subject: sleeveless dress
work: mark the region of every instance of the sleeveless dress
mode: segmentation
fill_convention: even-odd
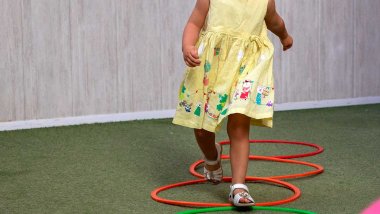
[[[193,67],[187,67],[178,92],[178,102],[173,120],[174,124],[191,128],[204,129],[211,132],[219,131],[222,122],[229,114],[238,113],[248,115],[251,119],[251,125],[255,125],[272,128],[273,122],[274,88],[274,80],[272,70],[274,48],[267,35],[267,29],[264,19],[267,9],[268,0],[211,0],[205,25],[201,31],[196,45],[201,62],[201,66]]]

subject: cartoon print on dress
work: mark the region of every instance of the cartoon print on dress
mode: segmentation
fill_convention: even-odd
[[[239,72],[241,75],[246,67],[246,65],[245,65],[241,67],[240,67]]]
[[[257,89],[256,104],[260,104],[261,106],[262,100],[262,99],[266,97],[267,95],[268,97],[269,91],[269,87],[262,86],[258,86]]]
[[[196,116],[200,116],[201,112],[201,107],[202,103],[200,102],[199,102],[196,107],[196,111],[195,109],[194,113]]]
[[[183,100],[179,103],[179,106],[184,107],[186,112],[191,112],[191,109],[192,103],[188,104],[187,101]]]
[[[220,53],[220,48],[216,48],[218,47],[214,48],[214,56],[218,56]]]
[[[251,91],[252,85],[254,81],[248,80],[244,80],[243,84],[242,85],[242,91],[240,95],[240,98],[245,100],[248,99],[249,95]]]
[[[219,93],[219,104],[217,105],[217,109],[218,111],[222,111],[227,101],[228,96],[227,94],[221,95]]]
[[[257,89],[256,104],[261,104],[261,96],[263,89],[263,87],[262,86],[258,86]]]
[[[239,91],[237,88],[234,93],[233,100],[237,100],[240,92]]]
[[[233,85],[233,86],[235,89],[234,93],[233,94],[233,99],[230,99],[229,105],[230,104],[232,103],[232,100],[237,100],[238,98],[238,96],[240,92],[239,93],[239,88],[237,87],[238,83],[237,80]]]
[[[271,107],[273,106],[273,102],[270,100],[269,100],[266,105],[266,106]]]
[[[207,86],[209,82],[208,76],[208,72],[211,70],[211,65],[208,60],[206,60],[204,66],[204,77],[203,82],[204,86]]]
[[[261,98],[264,98],[269,95],[269,93],[270,87],[264,87],[262,94],[263,97]]]

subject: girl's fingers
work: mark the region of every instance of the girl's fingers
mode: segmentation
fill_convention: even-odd
[[[193,47],[189,47],[185,48],[184,52],[183,53],[184,60],[188,66],[194,67],[199,65],[201,64],[201,60],[199,58],[196,47],[194,45]]]
[[[190,52],[191,56],[196,59],[199,59],[198,52],[194,47]]]
[[[189,55],[188,53],[186,57],[189,59],[187,60],[189,60],[195,64],[196,65],[200,65],[201,61],[199,59],[192,56],[191,53]]]
[[[193,67],[197,66],[196,65],[196,63],[192,61],[189,57],[186,57],[186,61]]]
[[[189,59],[188,57],[184,57],[184,60],[187,66],[192,67],[194,67],[198,65],[190,60]]]
[[[184,59],[185,64],[189,67],[193,67],[185,60]]]
[[[200,65],[200,61],[199,59],[195,59],[194,56],[193,58],[189,52],[188,53],[184,55],[185,60],[189,62],[189,64],[193,65],[195,66]]]
[[[283,50],[285,51],[291,48],[292,46],[292,44],[286,44],[288,45],[283,45]]]

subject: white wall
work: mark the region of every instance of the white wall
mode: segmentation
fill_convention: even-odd
[[[184,64],[181,53],[181,40],[182,30],[196,0],[184,1],[166,0],[0,0],[0,122],[82,116],[89,115],[125,113],[174,109],[176,105],[178,87],[183,75]],[[277,104],[314,101],[324,101],[330,99],[349,99],[371,97],[372,102],[380,102],[380,28],[376,26],[380,21],[380,0],[290,0],[277,2],[277,6],[295,40],[293,50],[282,53],[278,39],[274,40],[276,51],[274,71]]]

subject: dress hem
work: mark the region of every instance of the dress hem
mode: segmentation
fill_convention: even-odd
[[[174,117],[172,121],[173,124],[179,125],[190,128],[199,129],[204,129],[211,132],[215,132],[219,131],[224,120],[228,115],[236,113],[243,114],[251,118],[250,123],[251,126],[257,126],[269,128],[273,128],[273,112],[258,114],[251,114],[248,112],[243,108],[237,108],[230,111],[220,119],[215,127],[214,126],[204,125],[206,124],[201,125],[192,122],[187,119],[179,119],[178,117]]]

